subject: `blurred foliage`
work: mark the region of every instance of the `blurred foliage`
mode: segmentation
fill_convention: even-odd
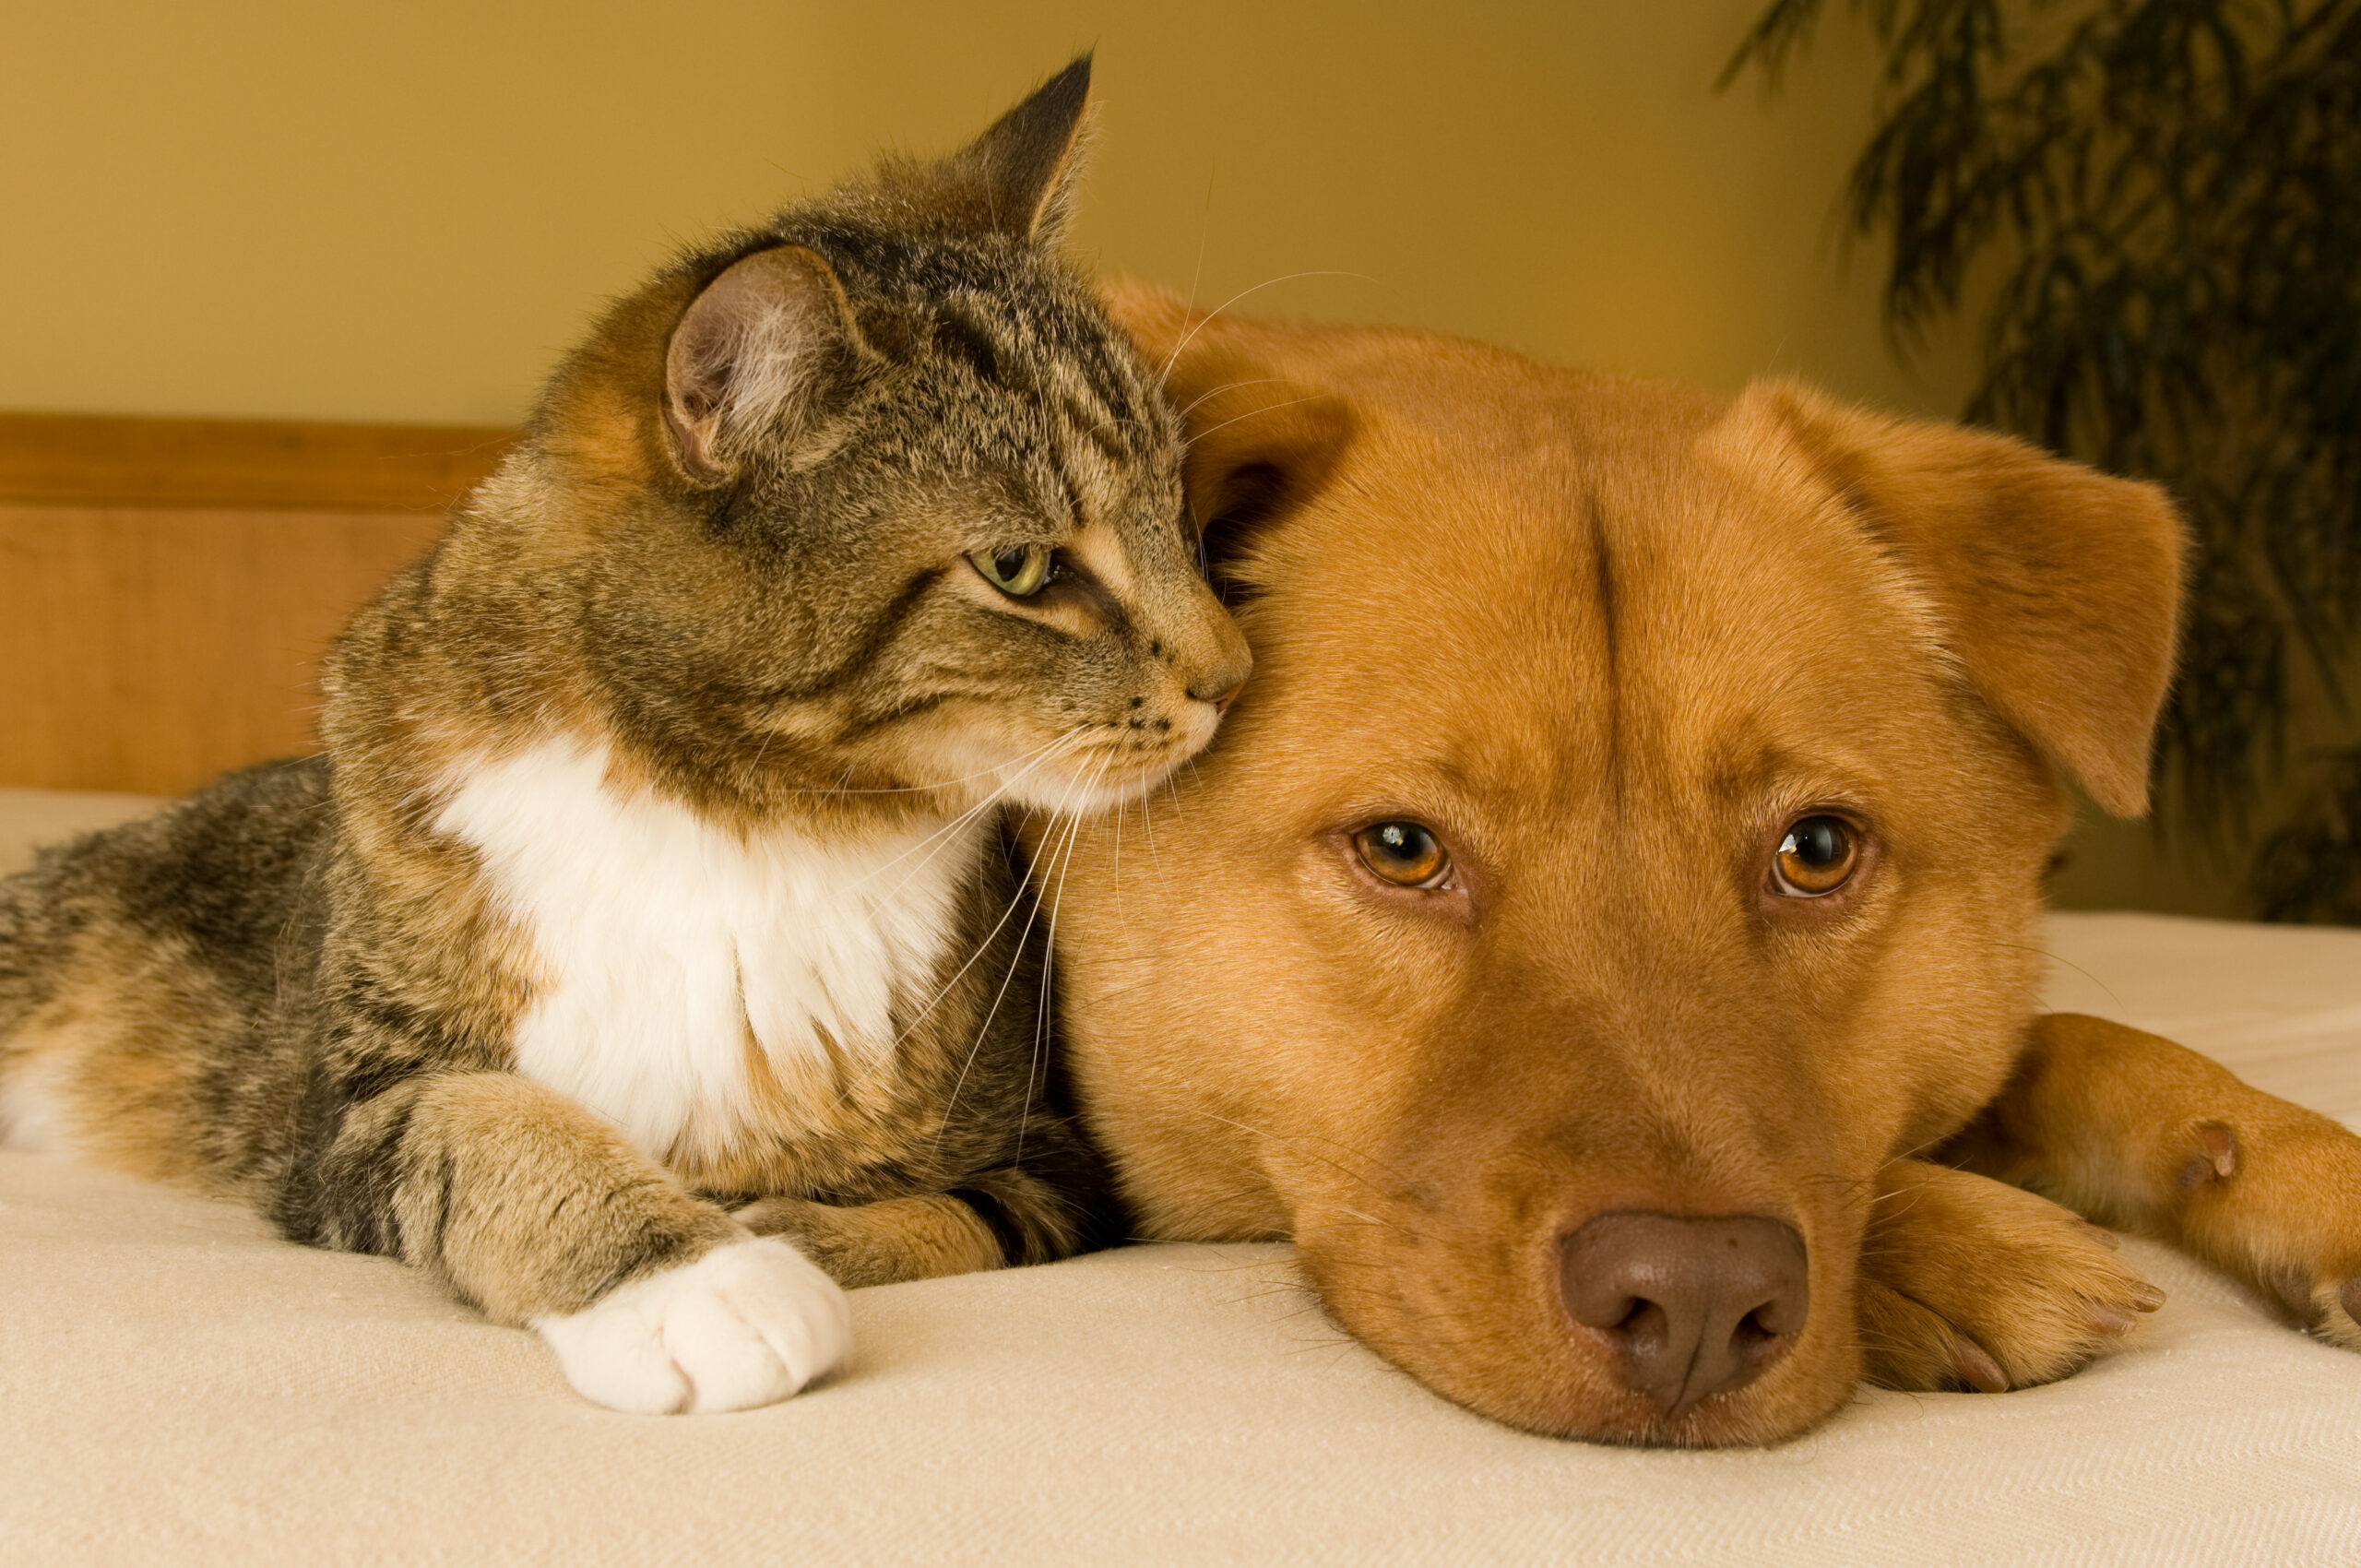
[[[2361,925],[2361,877],[2354,873],[2361,859],[2361,747],[2330,757],[2314,797],[2287,823],[2264,839],[2256,856],[2252,873],[2260,917],[2265,920]]]
[[[1915,349],[1928,323],[1957,311],[1970,277],[1984,309],[1981,378],[1964,413],[2106,468],[2162,481],[2180,502],[2196,536],[2181,677],[2168,704],[2156,765],[2160,798],[2181,828],[2216,846],[2242,837],[2283,759],[2302,664],[2339,706],[2361,615],[2361,0],[1846,0],[1882,45],[1885,65],[1876,128],[1849,176],[1843,214],[1852,232],[1892,239],[1884,303],[1898,348]],[[2258,850],[2253,891],[2270,918],[2361,920],[2361,750],[2323,760],[2331,782]],[[1826,0],[1774,0],[1730,62],[1723,85],[1756,69],[1770,87],[1821,21]]]

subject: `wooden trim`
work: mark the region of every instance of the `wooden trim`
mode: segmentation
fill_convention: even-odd
[[[356,608],[439,536],[445,519],[436,511],[0,505],[0,785],[180,794],[227,770],[271,757],[316,750],[317,658]]]
[[[42,505],[442,512],[494,468],[516,436],[505,427],[364,424],[0,412],[0,501]]]

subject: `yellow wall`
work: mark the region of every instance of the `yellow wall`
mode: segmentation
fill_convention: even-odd
[[[1513,4],[909,4],[434,0],[395,6],[104,1],[14,8],[1,103],[0,408],[468,421],[509,419],[597,302],[628,285],[681,238],[762,213],[891,146],[945,150],[1082,46],[1097,45],[1102,138],[1078,244],[1104,266],[1189,286],[1215,301],[1286,273],[1332,273],[1262,290],[1243,306],[1418,322],[1503,340],[1542,354],[1733,386],[1758,369],[1803,369],[1862,394],[1946,408],[1951,388],[1920,389],[1891,365],[1880,339],[1867,263],[1841,279],[1827,219],[1844,161],[1868,122],[1858,45],[1828,53],[1771,113],[1750,86],[1717,99],[1710,87],[1757,0]]]
[[[1837,24],[1769,107],[1750,83],[1717,97],[1710,85],[1762,0],[1575,0],[1572,3],[1149,5],[566,0],[426,0],[374,7],[246,0],[87,0],[12,11],[0,119],[0,408],[475,422],[510,420],[591,311],[688,237],[813,189],[887,144],[928,151],[957,144],[1080,46],[1097,46],[1101,137],[1077,245],[1095,263],[1252,309],[1418,323],[1502,341],[1543,356],[1732,388],[1762,370],[1804,374],[1856,397],[1936,413],[1957,408],[1968,362],[1954,339],[1911,374],[1889,355],[1877,317],[1875,254],[1845,259],[1829,215],[1845,167],[1869,125],[1871,60],[1854,26]],[[2150,902],[2204,903],[2204,883],[2143,871],[2139,838],[2076,867],[2070,897],[2106,903],[2146,875]]]

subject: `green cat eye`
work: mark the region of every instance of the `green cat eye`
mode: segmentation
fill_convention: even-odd
[[[1038,591],[1050,577],[1050,551],[1045,546],[1036,544],[974,552],[969,558],[979,572],[996,587],[1014,597],[1026,598]]]

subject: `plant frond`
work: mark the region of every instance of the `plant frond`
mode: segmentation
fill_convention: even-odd
[[[2183,826],[2203,838],[2236,833],[2281,765],[2294,680],[2306,668],[2340,703],[2361,625],[2361,0],[1854,0],[1885,53],[1878,120],[1840,198],[1852,232],[1891,240],[1883,301],[1890,339],[1906,354],[1976,286],[1982,315],[1982,373],[1964,412],[2110,469],[2155,479],[2178,498],[2197,541],[2183,677],[2165,715],[2157,780]],[[1751,66],[1775,86],[1778,71],[1825,18],[1823,0],[1774,0],[1733,58],[1724,84]]]

